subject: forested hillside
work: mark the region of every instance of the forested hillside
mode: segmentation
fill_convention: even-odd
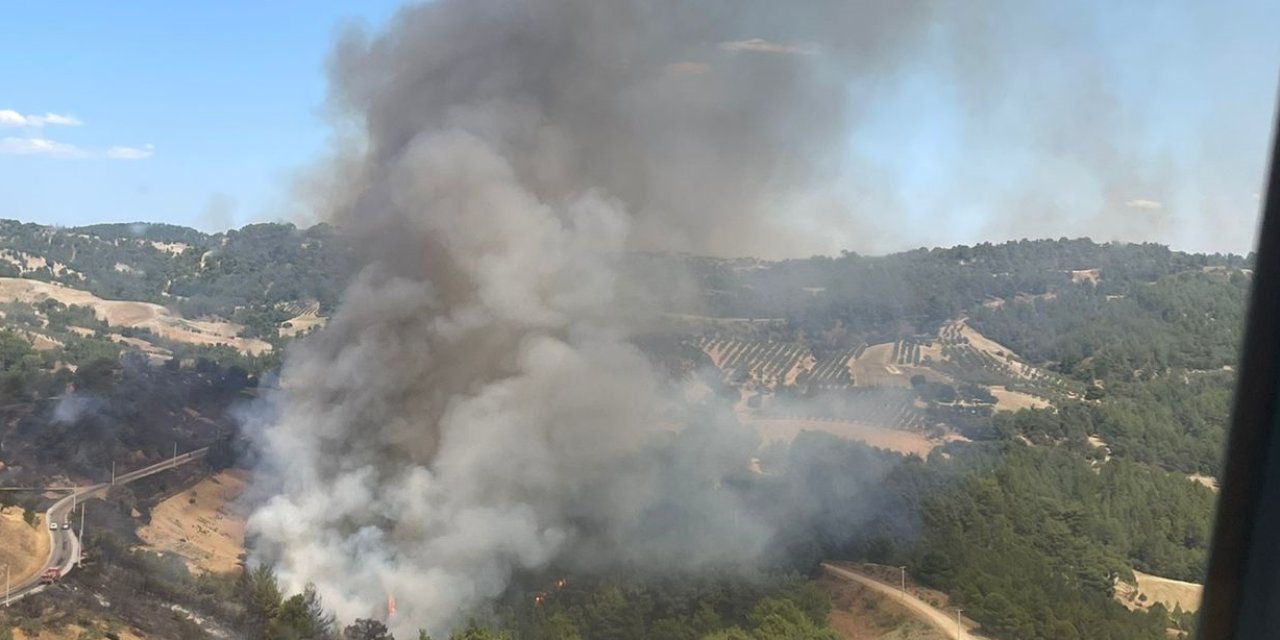
[[[348,246],[340,233],[325,224],[302,230],[287,224],[256,224],[212,235],[187,228],[161,224],[108,224],[74,228],[57,228],[8,220],[0,221],[0,276],[16,276],[53,281],[86,290],[106,299],[145,301],[175,306],[187,317],[215,315],[234,320],[238,314],[267,313],[304,301],[316,301],[322,313],[331,312],[352,269]],[[257,329],[261,323],[246,322]]]
[[[1133,570],[1194,582],[1203,576],[1217,478],[1251,277],[1249,257],[1181,253],[1158,245],[1100,244],[1083,239],[1034,241],[774,262],[644,254],[632,256],[627,278],[650,288],[643,294],[657,317],[633,340],[672,380],[672,391],[711,390],[697,402],[725,402],[746,425],[797,425],[798,436],[766,442],[753,466],[725,484],[774,520],[792,522],[776,539],[780,570],[811,571],[822,558],[906,565],[914,579],[948,593],[996,638],[1159,638],[1192,625],[1182,611],[1130,611],[1112,598],[1117,581],[1133,581]],[[278,366],[287,342],[319,328],[336,307],[354,267],[351,249],[338,228],[264,224],[213,235],[175,226],[125,224],[63,229],[4,221],[0,223],[1,314],[0,340],[1,480],[14,481],[48,469],[95,479],[110,456],[155,457],[174,444],[161,425],[178,419],[182,444],[219,443],[214,460],[230,465],[244,443],[235,440],[231,410]],[[537,586],[520,587],[500,612],[478,623],[518,638],[827,638],[822,602],[792,578],[772,578],[769,588],[713,581],[676,593],[671,585],[574,576],[573,586],[530,608]],[[179,576],[149,587],[247,626],[302,623],[273,619],[298,603],[276,594],[275,612],[249,621],[234,586]],[[35,279],[94,294],[81,305],[13,285]],[[867,425],[891,435],[910,435],[913,448],[875,449],[862,442]],[[156,304],[105,314],[102,300],[127,300]],[[67,419],[67,397],[99,403]],[[116,563],[147,564],[120,545]],[[259,340],[271,349],[253,353],[245,340]],[[150,324],[124,322],[144,310]]]
[[[1221,472],[1221,457],[1251,277],[1251,258],[1185,254],[1154,245],[1100,245],[1083,239],[911,251],[884,257],[845,256],[773,263],[693,259],[702,297],[683,311],[706,318],[690,330],[713,337],[699,344],[750,402],[767,406],[773,397],[815,399],[829,396],[890,398],[876,385],[908,385],[930,420],[956,430],[973,442],[944,444],[922,461],[835,440],[826,434],[800,434],[783,463],[773,460],[782,494],[767,503],[793,505],[796,521],[815,511],[804,505],[843,503],[800,528],[789,544],[795,553],[909,566],[918,579],[955,596],[991,636],[1005,638],[1156,638],[1192,628],[1192,616],[1155,605],[1146,613],[1130,611],[1112,598],[1117,581],[1133,582],[1133,569],[1196,583],[1204,574],[1214,494],[1206,485]],[[787,367],[808,357],[819,363],[806,371],[823,372],[826,357],[847,358],[848,376],[814,385]],[[806,352],[786,362],[787,348],[768,348],[789,340],[805,345]],[[1028,401],[1006,407],[993,396],[1015,392]],[[825,420],[866,418],[867,410],[850,415],[825,414]],[[736,349],[734,339],[758,346]]]
[[[839,324],[855,335],[929,331],[960,313],[972,313],[995,301],[1027,300],[1084,288],[1101,300],[1126,295],[1140,286],[1173,275],[1207,271],[1229,277],[1248,267],[1250,259],[1232,255],[1186,254],[1153,244],[1099,244],[1083,238],[984,244],[943,249],[922,249],[884,256],[861,256],[850,252],[835,258],[823,257],[768,263],[689,258],[702,298],[696,308],[713,316],[785,319],[796,328],[817,334]],[[1194,297],[1200,292],[1188,291],[1182,297]]]
[[[999,638],[1161,638],[1166,627],[1189,622],[1166,619],[1163,613],[1133,614],[1111,599],[1115,579],[1132,579],[1131,568],[1187,579],[1203,576],[1213,493],[1179,475],[1120,460],[1097,468],[1069,450],[1051,447],[1029,447],[1012,440],[955,447],[925,460],[907,459],[823,434],[805,434],[791,445],[786,475],[761,481],[771,485],[772,504],[785,504],[800,523],[791,539],[794,552],[817,557],[846,557],[908,567],[914,576],[959,598],[968,612]],[[816,511],[803,507],[815,501],[840,505],[840,509]]]
[[[1030,360],[1082,381],[1141,378],[1173,368],[1216,369],[1232,363],[1249,281],[1248,259],[1239,256],[1180,253],[1159,245],[1101,244],[1084,239],[1015,242],[918,250],[876,257],[853,254],[774,262],[638,254],[630,271],[644,282],[692,281],[690,287],[665,287],[665,311],[701,317],[771,319],[782,323],[775,334],[828,348],[889,341],[931,334],[956,317],[968,317],[975,328]],[[339,230],[323,224],[303,230],[287,224],[256,224],[214,235],[166,224],[113,224],[60,228],[0,220],[0,275],[56,282],[109,299],[153,302],[170,307],[186,318],[218,317],[240,323],[242,335],[275,340],[289,319],[310,308],[321,318],[331,313],[354,269],[351,248]]]

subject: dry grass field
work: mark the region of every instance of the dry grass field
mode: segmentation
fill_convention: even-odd
[[[227,470],[205,479],[189,489],[168,498],[152,509],[151,522],[137,532],[148,548],[171,552],[183,558],[194,572],[205,570],[219,574],[236,570],[244,546],[245,512],[236,501],[248,484],[248,473],[240,470]]]
[[[1037,409],[1051,406],[1049,402],[1042,398],[1021,392],[1008,390],[1002,387],[994,386],[986,387],[996,399],[995,409],[1002,411],[1015,411],[1026,408],[1032,408]]]
[[[863,585],[824,574],[816,583],[832,600],[832,609],[827,621],[843,640],[943,640],[946,636],[927,624],[919,620],[898,602]]]
[[[171,340],[188,343],[209,345],[226,344],[246,354],[261,354],[271,350],[271,345],[262,340],[237,337],[241,327],[234,323],[212,320],[189,320],[176,315],[161,305],[143,302],[104,300],[88,292],[58,284],[20,278],[2,277],[0,281],[0,302],[22,302],[32,304],[51,298],[65,304],[91,307],[98,317],[113,326],[144,328]]]
[[[921,433],[888,428],[864,423],[829,420],[812,420],[781,418],[762,418],[751,416],[742,416],[743,421],[756,429],[765,442],[789,442],[803,431],[814,431],[830,433],[845,439],[861,441],[871,446],[923,457],[948,439],[933,440]]]
[[[1202,595],[1203,588],[1202,584],[1180,581],[1135,571],[1136,585],[1121,582],[1116,585],[1115,598],[1130,609],[1146,609],[1158,601],[1171,610],[1177,605],[1185,611],[1193,611],[1198,610]]]
[[[0,564],[9,564],[11,582],[16,583],[34,574],[48,556],[50,543],[48,533],[45,529],[44,513],[38,514],[35,526],[28,525],[23,519],[23,510],[15,505],[0,511]]]

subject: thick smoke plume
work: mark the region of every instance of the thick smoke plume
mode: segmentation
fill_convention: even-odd
[[[255,558],[275,563],[289,589],[313,581],[342,619],[379,615],[388,592],[397,595],[396,633],[445,630],[503,591],[513,573],[558,563],[591,567],[628,563],[681,568],[750,562],[763,552],[771,530],[748,514],[719,480],[744,468],[758,441],[735,421],[710,411],[688,415],[665,400],[664,380],[627,338],[641,310],[623,303],[620,261],[632,249],[741,254],[793,241],[783,205],[828,178],[851,113],[847,78],[886,68],[927,22],[917,2],[813,1],[800,6],[768,0],[690,2],[611,0],[441,0],[401,11],[386,32],[373,38],[357,31],[343,37],[332,60],[333,106],[353,145],[335,161],[323,197],[329,218],[353,233],[367,264],[324,331],[291,349],[281,376],[281,392],[262,428],[263,472],[275,494],[250,519]]]

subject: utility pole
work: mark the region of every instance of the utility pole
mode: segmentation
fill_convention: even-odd
[[[81,561],[84,541],[83,540],[84,514],[83,505],[81,511],[81,520],[78,535],[72,534],[75,542],[74,545],[76,552],[73,562],[73,566],[79,566]],[[74,516],[74,512],[68,516],[68,520]]]
[[[906,596],[905,591],[905,566],[900,566],[901,574],[901,586],[900,588],[904,601]]]
[[[111,485],[113,485],[114,487],[115,481],[116,473],[115,469],[116,465],[114,461],[112,461],[111,481]]]
[[[961,624],[961,615],[962,609],[957,608],[957,639],[964,640],[964,635],[963,630]]]
[[[173,446],[173,454],[171,466],[176,468],[177,462],[177,450],[178,446],[176,441]]]

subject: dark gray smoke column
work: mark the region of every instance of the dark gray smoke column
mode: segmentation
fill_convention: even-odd
[[[442,0],[400,12],[387,32],[371,39],[354,32],[343,38],[332,61],[333,101],[345,124],[359,132],[359,151],[338,158],[327,195],[328,217],[354,233],[368,262],[326,330],[289,352],[275,413],[263,433],[264,473],[277,481],[279,493],[251,516],[256,558],[276,562],[289,588],[312,580],[343,619],[380,613],[388,590],[398,596],[397,634],[422,626],[439,633],[503,590],[513,570],[564,562],[638,561],[684,567],[749,560],[761,551],[769,528],[745,516],[715,481],[743,464],[755,441],[730,421],[707,419],[688,426],[674,456],[661,444],[672,439],[656,372],[625,339],[632,310],[618,309],[618,261],[631,248],[744,254],[794,240],[776,210],[788,197],[821,181],[845,131],[849,74],[873,72],[910,39],[922,17],[914,3],[740,1]]]

